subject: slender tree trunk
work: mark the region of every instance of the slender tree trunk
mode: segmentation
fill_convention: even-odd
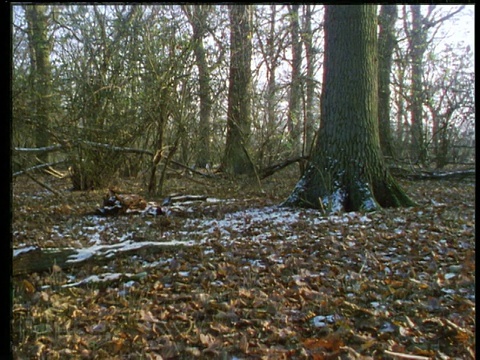
[[[411,133],[412,137],[411,152],[411,157],[414,162],[418,162],[424,165],[426,158],[426,151],[423,126],[423,104],[424,100],[423,91],[423,57],[427,46],[426,41],[427,32],[423,28],[421,10],[421,5],[411,5],[412,19],[412,28],[410,36],[410,52],[412,64],[411,81]]]
[[[330,5],[325,8],[325,52],[322,100],[322,116],[318,138],[308,168],[284,204],[288,206],[298,206],[318,208],[330,212],[363,210],[370,211],[383,207],[413,205],[413,203],[393,179],[384,163],[381,155],[378,130],[377,22],[376,5]]]
[[[210,132],[211,126],[210,122],[212,103],[210,92],[210,71],[207,62],[203,40],[207,30],[207,23],[208,5],[192,5],[194,6],[185,5],[184,10],[188,17],[193,30],[194,53],[198,70],[199,82],[199,98],[200,102],[199,123],[199,133],[198,152],[196,160],[196,166],[204,169],[210,160]]]
[[[225,153],[222,163],[221,170],[234,175],[249,174],[253,174],[254,170],[253,164],[248,154],[248,144],[250,132],[251,114],[251,56],[252,52],[251,35],[251,5],[229,5],[229,10],[231,26],[230,47],[231,45],[227,121],[227,132]]]
[[[382,5],[380,10],[379,21],[380,27],[378,48],[379,60],[378,85],[379,89],[378,108],[380,143],[382,151],[384,156],[393,156],[392,139],[390,119],[390,76],[392,68],[392,61],[393,51],[396,43],[395,30],[395,24],[397,17],[397,5]]]
[[[51,82],[52,80],[50,58],[51,45],[48,34],[48,26],[47,9],[45,5],[27,5],[24,6],[28,27],[28,34],[30,50],[31,72],[33,79],[34,106],[33,113],[36,126],[35,133],[35,145],[38,147],[44,147],[48,145],[49,141],[49,119],[51,115]],[[48,153],[38,155],[44,162],[48,162]]]
[[[157,190],[156,177],[156,173],[157,167],[160,162],[162,158],[163,146],[164,130],[166,122],[166,117],[161,113],[157,121],[156,138],[156,142],[155,146],[157,150],[156,151],[156,155],[153,160],[148,187],[148,192],[153,195]]]
[[[276,80],[277,58],[277,52],[278,50],[275,45],[275,34],[276,12],[276,5],[271,5],[271,11],[270,24],[269,37],[267,40],[267,56],[269,61],[267,66],[268,70],[267,76],[268,78],[266,98],[267,118],[267,131],[264,146],[262,146],[262,158],[264,154],[263,148],[267,147],[267,153],[269,152],[270,136],[271,132],[276,126],[276,99],[277,85]]]
[[[394,156],[399,157],[405,157],[405,151],[409,152],[408,143],[408,139],[409,129],[407,120],[407,116],[405,96],[406,89],[407,87],[405,83],[406,61],[403,59],[399,49],[397,49],[395,76],[395,81],[397,85],[395,89],[394,99],[397,112],[395,122],[396,124],[394,144]]]
[[[302,44],[300,40],[299,9],[300,5],[296,4],[291,5],[290,16],[292,50],[292,70],[290,90],[288,114],[287,117],[287,126],[290,134],[293,152],[295,156],[301,154],[301,140],[300,136],[301,132],[300,110],[301,100],[301,78],[302,48]]]
[[[306,115],[304,127],[304,148],[303,155],[306,155],[310,153],[313,144],[314,134],[314,115],[315,83],[314,75],[315,65],[315,51],[313,45],[313,35],[311,22],[312,18],[312,5],[308,4],[305,7],[305,28],[303,34],[303,41],[305,45],[306,73]]]

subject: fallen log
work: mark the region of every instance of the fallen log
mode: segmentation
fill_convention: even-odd
[[[58,267],[63,270],[83,266],[87,264],[102,265],[114,258],[136,255],[162,253],[185,246],[192,246],[194,242],[183,242],[179,241],[163,242],[144,241],[140,242],[129,241],[108,245],[96,245],[86,248],[50,248],[30,247],[13,250],[12,272],[13,276],[23,275],[36,272],[51,271],[54,266]]]
[[[411,180],[460,180],[471,177],[475,177],[476,173],[475,169],[460,170],[450,171],[442,171],[444,172],[436,171],[421,171],[415,172],[402,168],[395,167],[391,167],[390,170],[393,176],[398,177],[405,178]]]

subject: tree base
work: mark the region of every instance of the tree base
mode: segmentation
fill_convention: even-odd
[[[368,212],[377,210],[383,207],[408,207],[417,205],[406,194],[400,187],[389,173],[385,173],[382,178],[372,182],[365,181],[360,175],[356,176],[348,175],[343,171],[340,171],[327,182],[324,176],[310,166],[298,183],[292,193],[280,206],[312,208],[320,210],[325,213],[334,213],[354,211],[363,211]]]

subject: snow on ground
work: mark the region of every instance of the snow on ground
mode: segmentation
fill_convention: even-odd
[[[134,215],[127,217],[116,217],[86,216],[80,221],[65,227],[54,226],[50,234],[53,239],[66,238],[78,239],[74,242],[78,247],[75,254],[71,256],[70,262],[79,262],[96,255],[113,256],[118,252],[154,245],[169,246],[182,246],[202,245],[206,255],[215,252],[207,243],[213,238],[219,239],[224,246],[229,246],[233,241],[259,243],[275,241],[279,243],[284,242],[296,242],[299,230],[319,228],[326,224],[343,224],[357,227],[372,221],[368,215],[353,212],[339,215],[322,216],[319,211],[310,209],[297,209],[274,206],[268,206],[259,208],[248,208],[225,214],[218,219],[213,216],[201,218],[187,218],[179,228],[162,232],[153,232],[159,237],[154,239],[146,238],[142,241],[135,240],[135,236],[139,233],[146,233],[144,229],[155,225],[158,218]],[[102,275],[92,276],[79,281],[74,278],[67,286],[76,286],[91,282],[110,281],[116,277],[129,280],[133,275],[106,272]],[[180,210],[186,214],[198,213],[198,202],[186,202],[175,205],[176,212]],[[216,204],[222,202],[231,204],[234,200],[221,200],[209,197],[206,204]],[[250,266],[259,267],[265,266],[262,262],[245,259]],[[144,263],[144,268],[159,265],[158,261],[154,263]],[[133,223],[134,229],[125,231],[125,223],[129,224],[131,229]],[[29,248],[15,250],[14,256]],[[338,231],[330,234],[334,236],[342,236]],[[163,258],[163,263],[172,260]],[[275,259],[280,263],[284,259]],[[169,215],[174,218],[175,214]]]

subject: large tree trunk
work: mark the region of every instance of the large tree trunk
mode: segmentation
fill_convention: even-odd
[[[375,5],[350,5],[348,6],[326,6],[325,15],[325,52],[321,126],[309,166],[284,205],[318,208],[329,212],[362,210],[373,211],[381,207],[413,205],[413,203],[397,184],[386,168],[381,155],[378,133],[377,103],[378,99],[377,78],[377,22]]]
[[[379,17],[379,37],[378,50],[379,58],[378,85],[379,91],[378,110],[380,141],[381,148],[384,156],[393,157],[392,139],[390,120],[390,76],[392,68],[392,57],[394,48],[396,43],[395,32],[395,24],[397,17],[397,5],[382,5]]]
[[[229,5],[231,28],[230,44],[231,46],[228,102],[227,119],[227,132],[225,153],[222,163],[221,170],[234,175],[249,174],[254,174],[254,169],[253,164],[248,154],[248,142],[250,133],[251,111],[251,55],[252,51],[251,36],[251,5]]]

